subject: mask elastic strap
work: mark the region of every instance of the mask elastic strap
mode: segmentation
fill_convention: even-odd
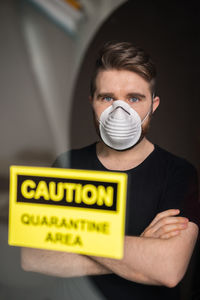
[[[151,112],[152,110],[153,103],[152,103],[150,108],[148,112],[144,118],[141,122],[141,126],[142,125],[144,121],[145,121]]]
[[[155,96],[154,92],[152,95],[152,101],[151,106],[147,114],[143,120],[142,119],[141,126],[143,123],[147,118],[152,110],[153,106],[153,100]]]
[[[141,122],[141,126],[145,120],[146,120],[149,115],[151,111],[151,109],[150,109],[143,120]]]

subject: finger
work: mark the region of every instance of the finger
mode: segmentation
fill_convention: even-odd
[[[154,225],[155,223],[161,219],[166,217],[178,215],[180,212],[180,210],[178,209],[171,209],[167,210],[157,214],[156,216],[150,224],[150,225]]]
[[[172,237],[176,236],[180,234],[180,231],[173,231],[168,233],[167,233],[160,236],[161,239],[168,239]]]
[[[151,224],[149,225],[149,229],[152,229],[153,232],[157,231],[160,228],[169,224],[186,224],[190,221],[187,218],[183,217],[174,217],[170,216],[172,217],[166,217],[159,220],[155,223],[153,225]]]
[[[142,235],[148,237],[154,237],[158,238],[163,234],[168,233],[168,232],[177,230],[177,229],[181,230],[185,229],[188,225],[189,220],[187,218],[179,217],[170,217],[168,218],[169,219],[165,218],[159,221],[154,225],[146,228]]]
[[[187,228],[187,224],[185,223],[181,223],[183,224],[174,224],[166,225],[160,228],[154,233],[154,236],[159,237],[161,237],[163,234],[167,234],[174,231],[174,232],[178,230],[178,231],[183,230]]]

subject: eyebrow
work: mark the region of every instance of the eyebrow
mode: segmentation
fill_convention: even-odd
[[[147,97],[143,94],[135,92],[131,92],[133,93],[128,93],[127,96],[130,97],[135,97],[144,99]]]
[[[108,92],[106,93],[105,91],[104,93],[100,93],[97,95],[97,99],[103,98],[105,97],[109,97],[116,98],[114,93]],[[144,99],[147,97],[143,94],[135,92],[130,92],[132,93],[129,93],[125,96],[128,97],[135,97]]]
[[[109,93],[100,93],[97,95],[97,99],[106,97],[110,97],[115,98],[115,95],[113,93],[107,92]]]

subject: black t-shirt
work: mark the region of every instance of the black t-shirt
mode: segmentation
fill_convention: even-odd
[[[126,212],[126,235],[139,236],[150,223],[157,214],[162,211],[173,208],[177,208],[181,211],[180,215],[187,217],[191,221],[199,225],[200,219],[199,213],[198,192],[198,182],[196,169],[187,161],[168,152],[155,145],[153,152],[140,164],[131,170],[125,171],[128,175],[127,205]],[[146,285],[135,283],[124,279],[114,274],[109,275],[91,276],[91,280],[100,290],[106,299],[132,299],[136,300],[151,299],[174,299],[178,300],[180,291],[179,284],[174,288],[170,288]],[[101,163],[98,159],[96,153],[96,143],[84,148],[67,152],[60,155],[53,165],[54,167],[80,169],[108,171]]]

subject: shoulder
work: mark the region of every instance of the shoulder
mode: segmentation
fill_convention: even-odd
[[[165,178],[164,183],[165,188],[164,189],[164,194],[167,195],[171,194],[176,195],[177,199],[182,195],[182,199],[185,199],[185,201],[189,201],[189,198],[192,198],[196,203],[198,200],[198,193],[199,195],[198,186],[198,174],[197,170],[192,163],[191,163],[184,158],[180,157],[169,152],[163,149],[156,145],[157,159],[157,167],[160,173],[159,174]]]
[[[95,151],[96,151],[96,143],[95,143],[88,145],[84,147],[77,149],[73,149],[69,152],[71,152],[71,154],[76,155],[82,155],[82,156],[91,154],[92,153]]]
[[[190,174],[197,174],[197,171],[193,164],[184,158],[178,156],[174,154],[173,154],[157,145],[155,145],[155,156],[157,163],[166,168],[167,168],[167,170],[173,173],[173,172],[177,172],[177,171]]]
[[[76,167],[72,165],[76,164],[78,165],[82,162],[86,160],[93,154],[94,154],[96,147],[96,143],[94,143],[92,144],[87,146],[79,149],[72,149],[63,153],[60,154],[56,159],[52,166],[52,167],[63,168],[69,168]]]

